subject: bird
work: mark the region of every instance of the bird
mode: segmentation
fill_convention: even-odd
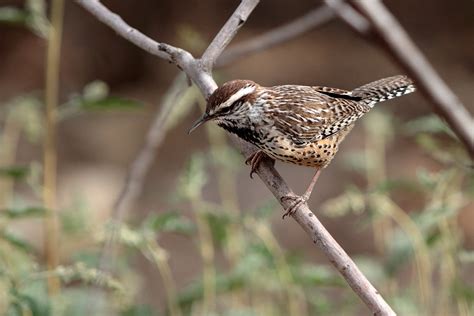
[[[354,126],[355,122],[377,104],[416,91],[413,81],[405,75],[396,75],[369,83],[352,90],[347,90],[323,86],[283,85],[264,87],[250,80],[232,80],[221,85],[208,98],[205,112],[190,128],[189,133],[208,121],[213,121],[229,132],[254,145],[259,149],[245,161],[251,166],[250,177],[256,172],[263,159],[277,160],[303,166],[314,167],[316,171],[304,194],[300,196],[285,196],[281,199],[293,200],[283,216],[292,215],[300,205],[308,201],[322,169],[328,166],[337,152],[341,143]]]

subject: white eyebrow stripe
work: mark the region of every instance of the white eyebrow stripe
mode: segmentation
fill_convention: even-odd
[[[254,92],[256,88],[255,86],[251,85],[252,86],[247,86],[239,90],[234,94],[225,102],[221,104],[218,108],[221,109],[230,106],[236,101],[245,96]]]

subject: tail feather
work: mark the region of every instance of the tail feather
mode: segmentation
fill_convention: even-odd
[[[401,96],[415,91],[415,87],[411,79],[406,76],[402,75],[395,76],[381,79],[367,84],[353,90],[351,95],[354,97],[360,97],[362,100],[359,102],[364,102],[367,106],[372,107],[377,103]]]

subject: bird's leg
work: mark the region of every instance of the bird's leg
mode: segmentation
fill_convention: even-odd
[[[293,204],[288,208],[287,207],[286,211],[282,217],[283,219],[287,216],[291,215],[296,211],[298,207],[307,202],[309,198],[318,179],[321,172],[321,169],[318,168],[309,185],[307,189],[303,195],[299,196],[283,196],[280,201],[287,200],[294,200]]]
[[[253,175],[257,170],[262,160],[267,158],[272,160],[274,163],[274,160],[272,159],[262,151],[260,150],[257,151],[249,156],[246,160],[245,163],[250,165],[251,167],[250,178],[253,178]]]

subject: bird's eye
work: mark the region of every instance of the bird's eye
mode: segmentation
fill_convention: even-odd
[[[225,114],[230,112],[231,108],[231,106],[227,106],[229,107],[226,107],[220,110],[219,113],[221,114]]]
[[[242,102],[239,100],[237,101],[236,101],[229,106],[221,109],[219,112],[219,114],[226,114],[228,113]]]

